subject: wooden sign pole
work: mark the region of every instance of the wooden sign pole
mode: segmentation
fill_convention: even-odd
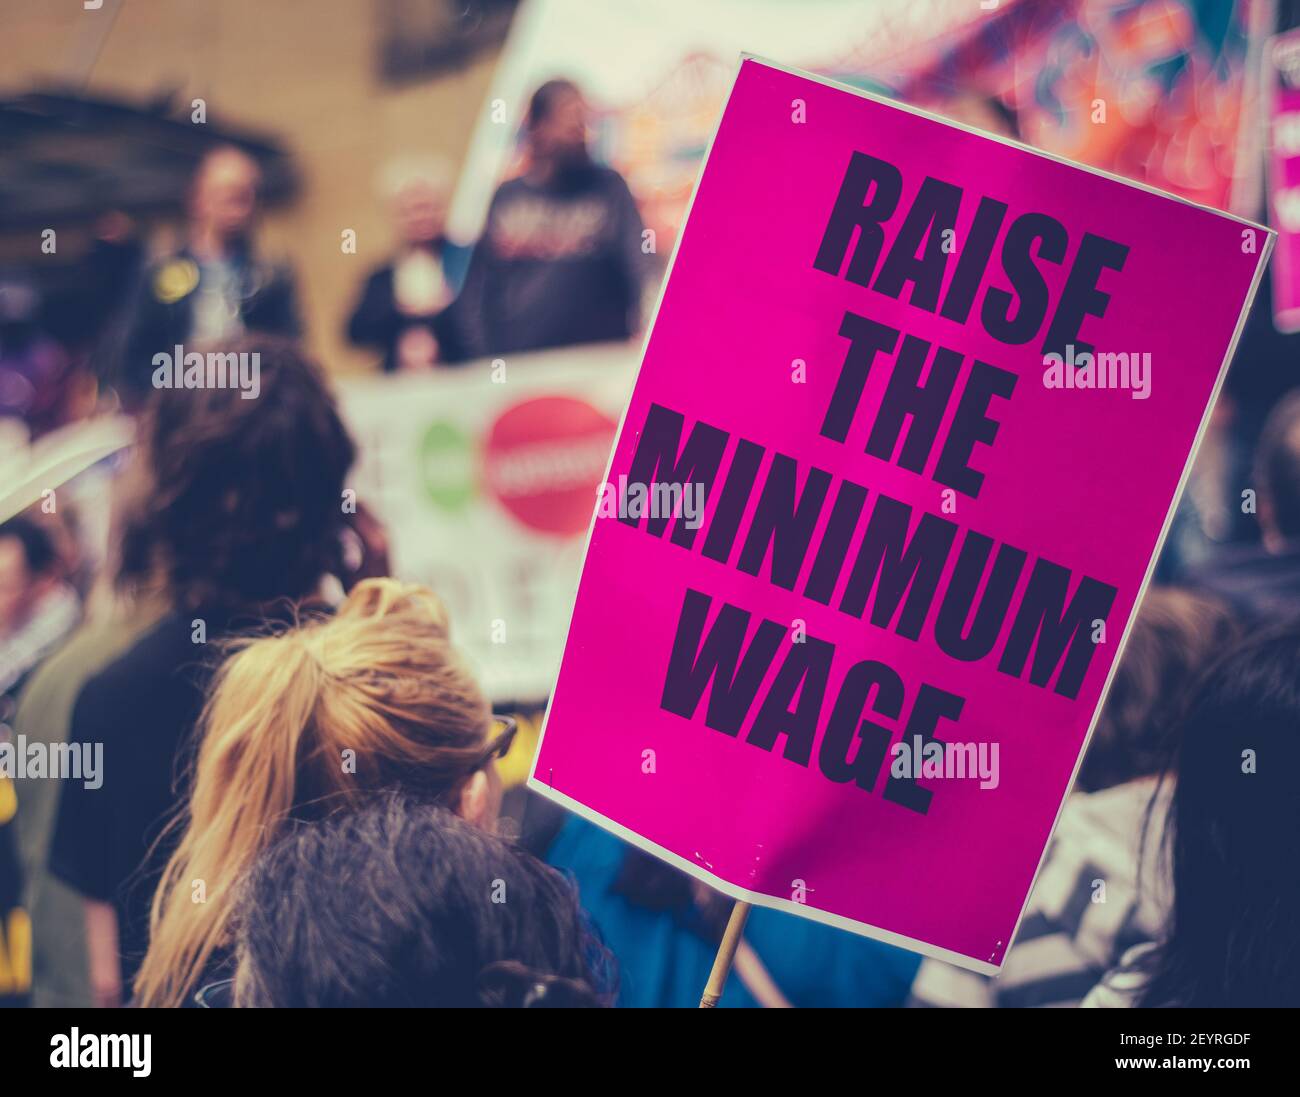
[[[714,1008],[720,999],[742,937],[751,907],[750,903],[736,900],[728,921],[703,994],[698,1008]]]

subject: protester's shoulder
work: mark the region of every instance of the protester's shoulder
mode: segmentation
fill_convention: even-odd
[[[123,696],[137,699],[149,696],[150,690],[173,678],[187,666],[203,661],[203,649],[193,642],[192,623],[186,615],[174,611],[165,614],[124,650],[88,679],[78,703],[83,708],[95,700]]]
[[[1108,881],[1108,886],[1126,891],[1135,886],[1140,865],[1144,865],[1142,850],[1159,839],[1172,785],[1150,776],[1091,793],[1075,792],[1066,801],[1029,901],[1029,912],[1042,914],[1055,924],[1071,910],[1080,895],[1089,893],[1099,875]],[[1088,937],[1088,924],[1070,919],[1071,935]]]
[[[599,163],[594,163],[590,166],[592,181],[613,187],[627,188],[627,184],[623,175],[616,169],[610,165]]]
[[[43,726],[59,712],[65,714],[84,684],[123,651],[132,637],[110,622],[86,622],[75,631],[62,646],[39,667],[26,684],[19,698],[15,721],[30,738],[34,737],[28,729]]]
[[[518,196],[532,193],[536,188],[521,174],[502,181],[498,186],[493,194],[492,205],[498,205]]]
[[[1143,777],[1092,792],[1076,792],[1065,801],[1056,835],[1070,835],[1077,831],[1087,834],[1101,832],[1135,835],[1152,804],[1153,798],[1166,798],[1168,793],[1168,786],[1151,777]]]
[[[546,860],[554,867],[572,873],[585,885],[611,884],[617,875],[623,859],[629,847],[619,839],[592,823],[573,815],[564,824],[547,851]]]

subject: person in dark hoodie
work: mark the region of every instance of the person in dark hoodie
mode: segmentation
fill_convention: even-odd
[[[640,214],[625,181],[614,169],[593,162],[587,143],[589,109],[580,91],[571,81],[559,79],[542,84],[532,96],[525,121],[527,166],[523,174],[500,185],[490,204],[484,230],[471,259],[463,290],[454,307],[465,353],[470,357],[488,357],[514,352],[630,338],[640,327],[639,309],[646,267]]]
[[[292,622],[300,608],[319,604],[331,576],[347,588],[354,578],[344,555],[349,536],[365,540],[340,503],[355,451],[320,368],[285,340],[246,335],[222,348],[260,356],[260,396],[246,401],[236,387],[155,391],[139,423],[139,496],[127,508],[122,551],[125,571],[163,590],[169,609],[126,650],[86,681],[73,707],[67,740],[73,744],[99,744],[106,762],[101,787],[64,781],[48,855],[51,873],[84,898],[90,985],[95,1003],[110,1006],[126,1001],[148,944],[152,893],[176,841],[167,825],[187,797],[193,738],[211,674],[223,652],[222,641],[275,621]]]

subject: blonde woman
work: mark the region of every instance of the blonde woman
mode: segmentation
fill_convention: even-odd
[[[138,1005],[185,1006],[205,979],[227,962],[233,941],[235,892],[240,877],[293,820],[324,818],[366,804],[378,791],[393,790],[448,807],[468,822],[488,830],[494,828],[501,796],[493,761],[509,748],[510,733],[491,736],[492,717],[487,700],[450,642],[445,611],[429,590],[374,578],[358,584],[333,617],[308,622],[279,635],[243,641],[220,669],[203,715],[189,807],[175,823],[184,830],[153,898],[149,949],[134,985]]]

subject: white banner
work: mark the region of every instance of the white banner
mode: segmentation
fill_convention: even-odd
[[[635,375],[638,349],[630,345],[603,345],[533,354],[436,373],[343,379],[336,384],[341,410],[359,448],[358,462],[347,484],[387,527],[395,576],[427,585],[440,596],[451,614],[454,641],[471,659],[493,701],[544,701],[555,678],[582,559],[583,547],[612,442]]]

